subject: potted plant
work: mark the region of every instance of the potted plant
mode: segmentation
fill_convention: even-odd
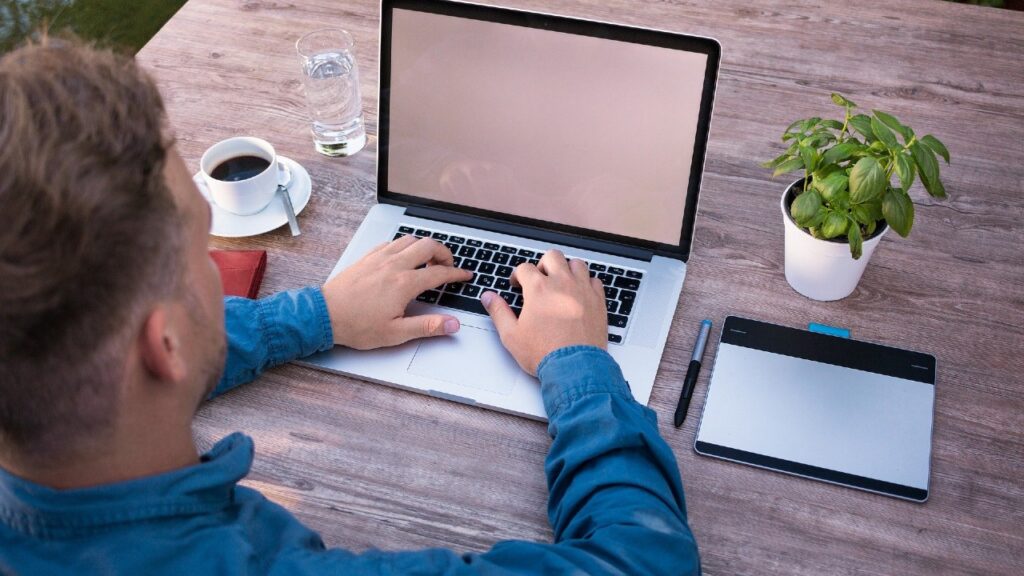
[[[949,154],[943,143],[930,134],[920,137],[890,114],[877,110],[870,116],[853,112],[857,104],[834,92],[831,100],[846,110],[842,121],[815,117],[795,121],[786,128],[781,140],[789,145],[784,154],[761,165],[774,170],[773,176],[803,170],[803,176],[788,186],[782,196],[781,206],[785,228],[785,272],[788,283],[799,293],[816,300],[838,300],[852,293],[878,243],[890,227],[903,238],[910,233],[914,218],[914,206],[908,192],[917,177],[931,196],[945,199],[946,194],[939,172],[938,155],[949,163]]]

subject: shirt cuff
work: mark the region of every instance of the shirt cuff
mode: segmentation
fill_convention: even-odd
[[[321,289],[317,287],[308,287],[276,294],[258,301],[257,313],[267,346],[269,360],[271,365],[283,363],[321,351],[329,349],[333,346],[333,336],[328,309]]]
[[[576,400],[592,395],[603,394],[619,395],[633,400],[632,394],[617,363],[606,351],[594,346],[577,345],[559,348],[545,356],[538,366],[537,374],[540,381],[543,400],[549,420],[556,418],[559,413]]]
[[[317,351],[323,351],[332,348],[334,344],[333,334],[328,307],[321,288],[317,287],[310,287],[311,295],[314,302],[314,306],[320,318],[320,323],[322,331],[322,339]]]

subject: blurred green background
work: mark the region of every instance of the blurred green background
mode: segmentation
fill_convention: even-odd
[[[83,38],[92,39],[136,53],[187,0],[0,0],[0,52],[5,52],[18,45],[23,39],[37,31],[44,23],[48,23],[51,30],[70,29]]]
[[[187,0],[0,0],[0,53],[5,52],[16,46],[26,37],[37,31],[44,23],[48,23],[51,30],[69,29],[82,37],[99,41],[135,54]],[[1014,9],[1019,10],[1024,9],[1024,0],[949,0],[965,3]]]

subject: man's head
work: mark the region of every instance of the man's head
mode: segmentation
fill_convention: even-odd
[[[147,403],[172,411],[177,404],[195,406],[215,382],[223,365],[223,314],[218,276],[205,248],[210,216],[166,130],[163,104],[155,84],[131,59],[68,41],[49,40],[8,53],[0,59],[0,295],[0,452],[8,454],[72,454],[81,447],[105,442],[124,424],[146,416]]]

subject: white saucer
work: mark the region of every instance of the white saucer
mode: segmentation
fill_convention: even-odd
[[[233,238],[253,236],[265,233],[287,224],[287,216],[280,196],[275,196],[268,206],[258,213],[246,216],[237,215],[220,208],[212,199],[201,173],[197,173],[192,177],[199,190],[210,205],[212,212],[211,234],[215,236]],[[288,189],[296,216],[302,212],[311,197],[311,179],[305,168],[290,158],[278,155],[278,161],[291,171],[291,180]]]

